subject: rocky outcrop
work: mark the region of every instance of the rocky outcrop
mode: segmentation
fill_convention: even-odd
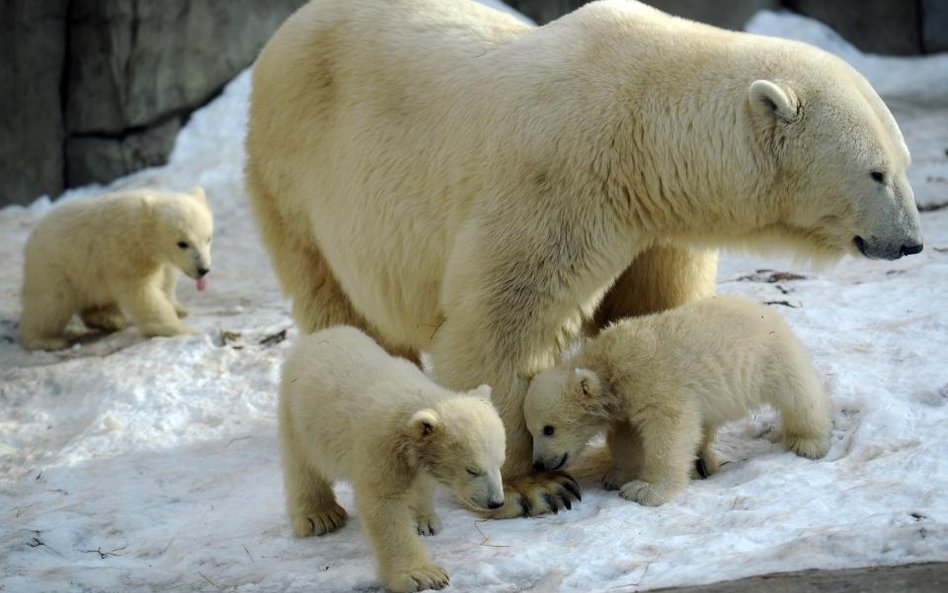
[[[0,96],[0,203],[27,203],[41,194],[58,195],[65,187],[108,181],[141,168],[164,163],[180,127],[190,112],[210,100],[241,70],[251,64],[258,51],[283,20],[306,0],[0,0],[2,19],[0,26],[0,78],[15,91]]]
[[[740,29],[757,10],[765,8],[786,8],[827,23],[851,43],[865,52],[881,54],[908,55],[948,51],[948,0],[733,0],[726,2],[711,2],[707,0],[644,0],[649,4],[672,14],[730,29]],[[503,0],[508,4],[542,24],[585,4],[588,0]]]
[[[57,195],[62,191],[64,182],[64,162],[63,145],[65,138],[64,118],[61,109],[60,85],[65,54],[67,0],[0,0],[0,79],[4,87],[0,95],[0,206],[9,203],[22,203],[43,194]]]

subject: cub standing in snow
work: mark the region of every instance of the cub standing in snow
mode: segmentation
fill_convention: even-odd
[[[416,534],[434,534],[441,528],[431,500],[436,481],[450,488],[465,502],[480,509],[497,509],[505,502],[500,470],[505,458],[505,429],[489,398],[490,387],[483,385],[462,395],[438,386],[407,360],[390,356],[367,335],[352,327],[338,326],[301,338],[289,354],[282,371],[279,407],[279,428],[288,511],[295,535],[303,537],[330,532],[342,526],[348,514],[336,501],[331,482],[342,478],[352,482],[358,510],[377,557],[381,579],[386,587],[397,592],[445,587],[449,576],[430,561]]]
[[[204,289],[211,263],[210,246],[213,229],[212,216],[203,189],[197,187],[186,193],[164,192],[143,189],[126,191],[68,202],[57,207],[39,222],[26,243],[19,341],[24,348],[52,350],[64,348],[69,344],[63,333],[72,316],[78,313],[87,327],[114,332],[126,326],[125,314],[132,316],[144,336],[170,336],[191,331],[178,319],[188,313],[176,300],[176,267],[196,280],[198,290]]]
[[[719,466],[710,445],[719,426],[767,403],[781,412],[783,445],[801,456],[819,459],[828,451],[831,426],[831,406],[804,348],[781,318],[767,307],[738,297],[715,296],[661,313],[619,321],[585,343],[578,354],[556,367],[533,376],[524,404],[525,420],[534,440],[534,462],[537,468],[560,469],[575,459],[593,434],[605,426],[613,465],[602,481],[608,487],[620,489],[620,496],[647,505],[659,505],[670,499],[687,481],[697,455],[709,475]]]

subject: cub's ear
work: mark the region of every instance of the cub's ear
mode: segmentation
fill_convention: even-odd
[[[598,375],[593,371],[583,368],[575,368],[570,380],[574,392],[586,399],[596,399],[602,394],[601,381]]]
[[[415,413],[409,421],[409,432],[414,438],[421,439],[425,439],[431,437],[440,428],[440,418],[435,410],[431,409],[423,409]]]
[[[754,112],[772,120],[778,120],[784,123],[793,123],[799,120],[801,115],[801,104],[792,88],[785,83],[766,80],[755,80],[748,88],[748,97]]]
[[[203,202],[207,204],[207,198],[205,192],[201,186],[196,186],[192,188],[186,192]]]
[[[492,390],[491,385],[483,384],[468,392],[468,395],[480,398],[485,400],[489,402],[491,401]]]

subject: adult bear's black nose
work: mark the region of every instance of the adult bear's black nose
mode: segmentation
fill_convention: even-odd
[[[534,471],[543,471],[546,469],[544,463],[540,460],[536,460],[538,461],[534,461],[533,466]]]
[[[206,275],[210,271],[208,268],[200,267],[196,269],[198,277],[202,277]]]
[[[912,245],[902,245],[900,249],[900,254],[903,256],[911,255],[919,253],[923,250],[923,244],[919,243]]]
[[[488,508],[492,510],[497,509],[503,506],[504,503],[502,499],[501,501],[489,501],[487,505]]]

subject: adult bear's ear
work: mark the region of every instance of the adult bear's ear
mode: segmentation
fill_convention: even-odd
[[[409,421],[409,431],[412,437],[421,440],[429,438],[437,432],[440,425],[440,418],[435,410],[431,409],[423,409],[415,413]]]
[[[748,88],[748,96],[752,109],[758,114],[773,121],[775,120],[787,124],[794,123],[800,119],[802,112],[801,103],[792,88],[785,83],[767,80],[755,80]]]

